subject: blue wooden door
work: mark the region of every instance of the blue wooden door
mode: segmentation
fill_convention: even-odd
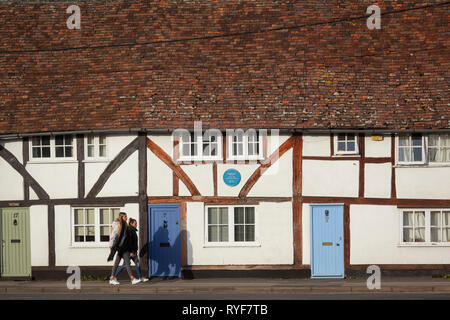
[[[343,205],[328,205],[311,205],[311,272],[312,278],[344,278],[344,252],[343,221]]]
[[[149,255],[149,272],[150,276],[161,276],[180,277],[181,270],[180,265],[181,256],[180,247],[180,209],[179,205],[149,205]]]

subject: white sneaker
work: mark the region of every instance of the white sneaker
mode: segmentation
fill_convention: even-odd
[[[109,283],[112,285],[119,285],[120,283],[116,280],[118,279],[112,278],[114,279],[110,279]]]
[[[131,282],[132,284],[133,285],[141,282],[141,280],[139,279],[134,278]]]
[[[143,282],[145,282],[149,281],[149,279],[145,277],[143,277],[139,279]]]

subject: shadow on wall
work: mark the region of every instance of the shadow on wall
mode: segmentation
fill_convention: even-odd
[[[183,260],[187,263],[187,261],[192,261],[192,245],[190,239],[190,235],[188,231],[183,230],[179,234],[171,246],[174,248],[179,248],[180,255],[177,259],[177,256],[172,254],[164,255],[156,255],[151,257],[157,266],[157,270],[152,274],[158,275],[157,278],[165,279],[174,278],[179,278],[167,275],[171,274],[180,274],[180,277],[184,279],[192,279],[193,277],[191,270],[182,270],[182,266]],[[139,257],[142,275],[149,277],[149,256],[152,244],[161,243],[170,243],[169,234],[167,228],[160,227],[155,233],[150,241],[145,244],[141,249],[139,253]],[[118,279],[124,280],[129,279],[126,270],[122,270],[118,276]],[[131,266],[133,274],[136,278],[137,275],[133,260],[131,262]],[[185,251],[186,257],[183,259],[183,249],[182,247],[183,243],[182,239],[185,239]],[[123,264],[123,259],[122,261],[119,265]]]

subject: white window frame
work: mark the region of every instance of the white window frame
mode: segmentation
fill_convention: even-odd
[[[113,209],[117,209],[121,212],[121,207],[85,207],[71,207],[71,222],[70,226],[71,242],[71,247],[78,248],[92,248],[90,247],[99,248],[109,248],[109,241],[100,241],[100,227],[105,225],[100,223],[100,209],[107,209],[111,210]],[[75,210],[80,209],[84,210],[87,209],[94,209],[94,223],[95,241],[89,242],[75,242]]]
[[[107,135],[105,134],[86,134],[84,138],[84,143],[85,149],[84,162],[100,162],[109,161],[109,140]],[[89,147],[88,140],[89,136],[92,136],[94,139],[94,156],[89,158],[88,153],[88,145]],[[106,148],[104,157],[100,157],[99,155],[100,141],[100,136],[103,136],[105,139],[105,146]]]
[[[446,242],[431,242],[431,211],[450,211],[450,208],[398,208],[399,218],[399,242],[398,246],[403,247],[430,247],[428,246],[437,247],[450,247],[450,241]],[[425,242],[403,242],[403,213],[408,211],[417,212],[421,212],[419,211],[425,212]]]
[[[258,230],[259,232],[258,223],[258,206],[254,205],[206,205],[204,213],[204,243],[203,247],[260,247],[259,237]],[[234,232],[234,207],[250,207],[254,208],[255,220],[254,224],[255,226],[255,241],[235,241]],[[208,208],[222,208],[227,206],[228,210],[228,241],[218,242],[208,242]]]
[[[427,156],[426,152],[427,148],[424,134],[421,134],[422,140],[422,161],[400,161],[399,155],[400,145],[399,146],[400,135],[396,135],[395,140],[395,149],[396,154],[395,155],[396,159],[396,163],[403,165],[422,165],[426,163]],[[410,138],[408,139],[412,140],[412,134],[405,134]],[[411,140],[411,145],[407,148],[413,148]]]
[[[56,157],[56,140],[55,142],[56,135],[49,136],[50,138],[50,157],[42,158],[44,157],[33,157],[33,142],[32,140],[34,136],[30,137],[29,145],[29,149],[30,161],[27,163],[44,163],[67,162],[76,162],[77,146],[76,141],[76,137],[71,134],[60,134],[64,136],[68,135],[72,137],[72,157]],[[41,138],[47,135],[40,135],[39,137]]]
[[[183,140],[184,135],[179,135],[178,152],[178,161],[216,161],[222,159],[222,134],[213,134],[216,138],[217,149],[217,153],[215,156],[207,155],[203,154],[203,140],[205,136],[204,134],[200,135],[196,135],[191,132],[189,136],[189,143]],[[183,145],[187,144],[191,146],[194,143],[190,140],[194,137],[197,148],[197,155],[194,156],[190,155],[183,155]]]
[[[342,132],[338,133],[335,133],[333,138],[334,142],[334,156],[351,155],[359,155],[359,137],[357,133],[347,133]],[[347,144],[347,137],[349,134],[353,134],[355,138],[355,150],[353,151],[338,151],[338,135],[341,134],[345,134],[346,139],[345,141]]]
[[[403,161],[399,161],[399,141],[400,135],[396,135],[395,140],[395,153],[396,165],[403,166],[416,166],[414,165],[422,166],[437,167],[446,166],[450,166],[450,162],[430,162],[429,159],[428,148],[429,150],[429,144],[428,142],[430,134],[441,134],[439,133],[420,133],[422,137],[422,161],[408,161],[410,162]],[[413,133],[406,134],[404,135],[408,135],[411,139]]]
[[[450,166],[450,162],[431,162],[429,158],[429,150],[430,148],[434,148],[441,149],[442,147],[443,146],[435,147],[430,147],[429,142],[429,136],[432,135],[438,135],[439,137],[439,141],[441,141],[441,135],[446,134],[450,134],[448,133],[442,133],[436,132],[438,133],[430,133],[426,135],[425,139],[426,147],[425,145],[426,151],[426,160],[428,165],[433,166],[441,166],[446,165]]]
[[[255,161],[260,160],[264,160],[263,139],[264,135],[256,130],[256,133],[258,137],[258,154],[251,155],[250,156],[248,152],[249,148],[249,130],[242,132],[235,131],[231,133],[227,133],[227,160],[232,161],[238,161],[253,160]],[[242,133],[243,155],[233,155],[233,141],[234,137],[241,133]]]

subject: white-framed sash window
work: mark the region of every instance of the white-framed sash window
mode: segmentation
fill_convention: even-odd
[[[450,208],[444,209],[437,208],[425,209],[419,208],[421,209],[401,209],[400,212],[401,237],[400,242],[403,245],[419,245],[450,246]]]
[[[334,135],[334,145],[335,155],[354,155],[359,153],[358,141],[358,137],[356,134],[352,133],[339,133]]]
[[[239,205],[222,205],[218,206],[205,206],[205,244],[209,245],[224,246],[232,245],[245,246],[258,245],[257,232],[257,219],[256,208],[255,206]]]
[[[95,135],[93,134],[88,134],[85,138],[85,146],[86,144],[85,153],[85,160],[108,160],[107,147],[107,139],[106,135],[102,134]]]
[[[242,130],[236,130],[232,132],[227,131],[227,144],[228,146],[227,155],[228,160],[264,160],[263,147],[263,136],[256,130],[250,129],[245,132]]]
[[[48,136],[50,135],[35,136],[31,137],[30,150],[30,162],[55,161],[76,161],[76,146],[73,135],[66,135],[60,134],[62,135]]]
[[[218,160],[222,159],[222,134],[218,131],[207,131],[201,135],[194,132],[181,134],[179,138],[179,161],[199,161]]]
[[[71,216],[72,233],[72,246],[77,247],[108,246],[109,238],[111,231],[111,226],[114,220],[118,218],[120,212],[120,208],[113,208],[73,207]]]
[[[396,137],[396,155],[397,163],[401,165],[428,165],[432,166],[441,165],[450,165],[450,134],[446,133],[432,133],[428,134],[415,133],[411,134],[401,134]]]

